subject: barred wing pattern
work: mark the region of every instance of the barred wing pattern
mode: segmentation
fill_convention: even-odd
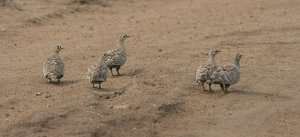
[[[212,74],[211,78],[213,83],[218,84],[235,84],[239,82],[240,78],[240,70],[238,66],[234,65],[226,65],[228,66],[220,67]]]
[[[214,64],[206,64],[201,66],[200,66],[197,71],[196,74],[196,79],[197,83],[203,84],[208,80],[210,80],[210,78],[213,73],[213,72],[217,70],[217,66]]]
[[[62,78],[64,74],[64,69],[65,67],[63,61],[59,56],[55,55],[49,57],[44,61],[43,66],[43,72],[45,77],[49,79],[52,79],[48,76],[51,74],[51,75],[55,75],[58,79]]]
[[[109,51],[105,54],[108,58],[112,60],[112,62],[111,60],[108,64],[108,66],[120,65],[123,65],[126,61],[127,56],[125,48],[119,47],[118,47],[114,49]]]
[[[108,68],[107,66],[102,64],[97,64],[99,65],[91,65],[89,69],[88,70],[88,75],[87,77],[91,83],[95,83],[104,82],[107,80],[108,74]]]

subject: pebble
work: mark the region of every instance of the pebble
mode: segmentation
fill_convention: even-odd
[[[37,92],[36,95],[36,96],[40,96],[41,94],[41,92]]]

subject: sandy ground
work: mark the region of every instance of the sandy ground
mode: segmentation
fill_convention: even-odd
[[[299,7],[300,1],[294,0],[114,0],[106,1],[89,0],[87,4],[78,2],[88,0],[7,0],[6,6],[0,6],[0,70],[1,74],[0,85],[0,136],[7,137],[98,137],[102,136],[115,137],[125,136],[132,137],[251,137],[259,136],[270,137],[300,137],[300,90],[298,81],[300,64],[300,11]],[[241,82],[229,88],[231,93],[224,95],[217,85],[213,86],[214,93],[209,93],[202,91],[200,86],[195,83],[195,75],[197,67],[208,59],[207,54],[213,47],[223,51],[217,55],[217,63],[221,65],[233,62],[234,55],[238,52],[244,55],[241,61]],[[128,59],[121,71],[124,75],[120,77],[109,77],[108,81],[102,85],[104,89],[93,89],[91,84],[86,79],[87,68],[98,61],[101,54],[115,46],[118,36],[122,32],[127,32],[131,37],[126,42],[128,53]],[[60,85],[48,84],[42,74],[42,63],[44,58],[56,44],[62,44],[66,49],[61,52],[66,66],[66,73]],[[38,91],[42,94],[37,96]]]

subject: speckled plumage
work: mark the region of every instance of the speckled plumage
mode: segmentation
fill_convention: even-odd
[[[217,70],[217,65],[215,61],[215,57],[218,52],[221,52],[218,50],[214,49],[210,51],[210,56],[207,62],[199,67],[197,70],[196,75],[196,82],[202,85],[203,89],[204,90],[205,90],[204,83],[208,80],[210,80],[210,78],[213,73],[213,72]],[[211,83],[209,83],[209,91],[211,91]]]
[[[110,50],[106,53],[105,52],[105,56],[106,56],[112,60],[112,61],[107,64],[107,66],[108,66],[110,70],[112,75],[113,75],[112,68],[116,68],[116,70],[118,74],[119,75],[120,75],[119,70],[121,67],[121,66],[125,64],[127,57],[126,49],[124,44],[125,38],[126,40],[129,36],[128,35],[124,33],[119,36],[119,40],[117,45],[114,49]]]
[[[209,83],[220,84],[221,89],[226,93],[227,93],[227,88],[231,85],[238,83],[240,79],[240,64],[239,62],[242,56],[238,53],[235,58],[234,64],[227,65],[222,67],[220,67],[213,73],[211,77],[211,81],[208,81]]]
[[[43,72],[44,76],[48,79],[48,82],[52,82],[57,81],[55,82],[60,82],[60,80],[64,75],[64,70],[65,68],[64,63],[62,59],[59,55],[60,50],[65,49],[60,46],[56,46],[53,52],[53,54],[48,57],[44,60],[43,67]]]
[[[121,65],[125,64],[127,57],[126,50],[124,46],[125,45],[121,46],[123,45],[116,45],[118,46],[114,49],[108,51],[105,55],[112,59],[112,61],[107,65],[110,66],[118,65],[123,66]]]
[[[100,63],[99,63],[95,65],[91,65],[88,70],[88,73],[87,78],[89,81],[89,82],[93,84],[93,87],[95,87],[94,84],[99,84],[99,88],[101,88],[101,83],[105,82],[107,80],[108,76],[108,68],[107,64],[112,62],[110,61],[112,61],[108,56],[104,55],[101,60]]]

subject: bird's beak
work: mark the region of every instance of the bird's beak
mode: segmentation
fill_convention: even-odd
[[[220,50],[216,50],[216,52],[222,52]]]
[[[128,34],[127,37],[130,37]]]

